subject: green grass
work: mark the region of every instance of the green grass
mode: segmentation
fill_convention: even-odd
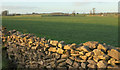
[[[3,24],[2,25],[6,27],[7,27],[8,31],[9,30],[15,29],[20,31],[24,33],[32,33],[40,37],[46,37],[47,39],[51,38],[49,39],[60,40],[58,41],[63,40],[67,43],[77,43],[77,44],[89,41],[97,41],[101,43],[107,43],[109,45],[118,46],[118,17],[109,17],[91,16],[73,16],[49,16],[45,17],[35,16],[4,16],[2,19]]]

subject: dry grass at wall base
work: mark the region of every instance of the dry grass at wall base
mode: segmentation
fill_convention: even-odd
[[[16,64],[17,66],[17,68],[43,68],[47,69],[52,68],[50,69],[59,68],[57,69],[62,68],[65,70],[70,69],[68,70],[75,69],[98,69],[102,68],[102,70],[105,69],[109,69],[113,68],[114,69],[118,69],[120,65],[120,48],[115,47],[106,45],[107,44],[102,44],[95,41],[90,41],[83,43],[82,43],[78,45],[74,43],[72,44],[65,44],[65,42],[64,41],[50,40],[46,40],[46,38],[41,38],[34,36],[36,35],[28,34],[22,34],[21,32],[14,30],[7,31],[7,30],[4,26],[2,30],[1,28],[2,34],[2,38],[3,46],[7,48],[7,53],[9,60]]]

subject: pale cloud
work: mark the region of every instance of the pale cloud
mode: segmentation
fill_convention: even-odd
[[[34,7],[24,6],[12,6],[8,5],[6,6],[2,5],[1,8],[3,9],[0,9],[0,13],[1,12],[4,10],[9,10],[9,13],[25,13],[30,12],[28,13],[34,12],[34,10],[38,9],[38,7]]]
[[[120,0],[3,0],[0,2],[118,2]]]
[[[23,6],[4,6],[3,4],[2,9],[29,9],[38,8],[36,7]]]
[[[77,12],[85,12],[85,13],[90,11],[91,10],[93,9],[91,8],[96,8],[96,12],[117,12],[118,8],[117,4],[119,3],[113,2],[106,2],[108,3],[104,2],[13,2],[15,3],[11,2],[5,2],[4,4],[3,2],[2,9],[3,10],[9,10],[9,12],[14,13],[24,13],[39,12],[57,12],[55,11],[59,12],[57,11],[63,12],[70,13],[74,11],[75,10]]]
[[[74,4],[73,2],[74,6],[84,6],[92,3],[90,2],[74,2]]]

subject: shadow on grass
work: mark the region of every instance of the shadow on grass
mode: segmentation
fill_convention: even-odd
[[[3,47],[5,48],[2,48],[2,70],[16,70],[17,66],[17,65],[8,59],[7,52],[7,48]]]

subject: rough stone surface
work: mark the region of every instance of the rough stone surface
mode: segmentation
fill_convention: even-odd
[[[90,64],[86,65],[90,68],[94,68],[93,69],[97,68],[97,65]]]
[[[98,49],[94,49],[93,51],[95,56],[104,55],[104,51],[103,53],[102,51]]]
[[[120,52],[114,49],[112,49],[108,51],[108,55],[118,60],[120,60]]]
[[[66,61],[65,60],[67,59],[61,59],[56,62],[59,63]]]
[[[60,56],[62,57],[60,58],[64,59],[65,57],[65,59],[69,57],[69,55],[64,54]]]
[[[107,55],[99,55],[98,58],[104,60],[108,60],[110,57]]]
[[[81,63],[81,67],[85,69],[86,68],[86,64],[85,63]]]
[[[57,51],[57,53],[62,54],[63,54],[64,50],[60,48],[58,48]]]
[[[60,48],[63,48],[64,44],[64,41],[60,41],[58,44],[59,49]]]
[[[74,68],[78,68],[79,67],[79,63],[74,61],[73,66]]]
[[[93,55],[93,52],[89,52],[85,54],[87,57],[88,55],[88,57]]]
[[[52,47],[51,46],[48,50],[52,52],[56,52],[57,51],[56,48]]]
[[[22,34],[21,32],[14,30],[7,31],[5,27],[2,31],[2,40],[3,46],[7,47],[6,48],[7,54],[6,54],[9,60],[14,63],[19,67],[17,68],[45,68],[52,69],[56,68],[60,69],[65,68],[65,70],[77,69],[86,68],[84,69],[95,68],[93,69],[99,68],[97,69],[102,68],[106,69],[113,68],[119,68],[120,66],[120,56],[119,58],[120,52],[120,48],[116,48],[109,45],[109,46],[105,44],[101,44],[97,42],[93,41],[85,42],[87,43],[82,43],[78,45],[74,43],[72,44],[65,44],[64,41],[50,40],[51,39],[47,40],[44,36],[44,38],[40,38],[35,36],[36,35],[30,34]]]
[[[89,41],[82,44],[85,46],[89,46],[89,48],[93,49],[97,48],[98,42],[93,41]]]
[[[59,41],[53,40],[51,40],[50,43],[51,45],[56,46],[57,46],[58,42]]]
[[[66,45],[65,44],[64,49],[69,50],[71,49],[70,45]]]
[[[98,49],[103,50],[106,52],[108,48],[104,45],[100,44],[97,46]]]
[[[99,61],[97,64],[98,68],[106,68],[107,67],[107,63],[103,61]]]
[[[79,47],[76,49],[82,51],[83,50],[85,52],[90,52],[90,49],[86,46],[83,46]]]
[[[73,63],[74,62],[70,59],[67,59],[66,62],[67,64],[72,65]]]
[[[97,63],[93,60],[87,60],[88,63],[93,65],[97,65]]]

